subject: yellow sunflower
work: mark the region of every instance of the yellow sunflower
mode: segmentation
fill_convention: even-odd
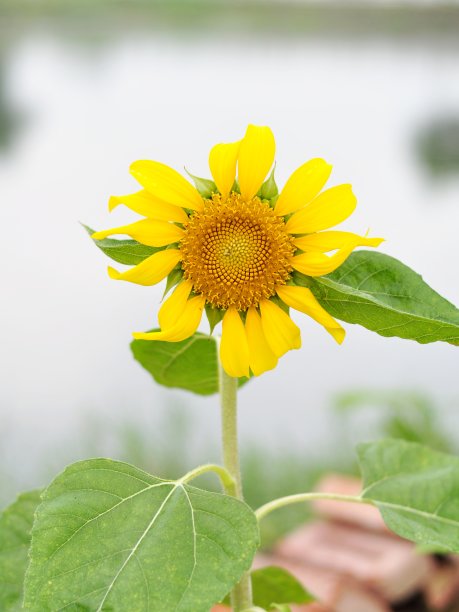
[[[274,136],[269,128],[250,125],[241,141],[213,146],[208,162],[215,186],[204,197],[190,182],[172,168],[155,161],[135,161],[129,170],[143,189],[131,195],[111,197],[109,204],[110,211],[120,203],[146,218],[132,224],[94,233],[92,238],[99,240],[114,234],[125,234],[145,245],[163,248],[123,273],[109,267],[109,277],[148,286],[158,283],[169,275],[176,288],[159,309],[158,320],[161,331],[133,334],[136,339],[179,342],[197,332],[205,306],[223,321],[219,357],[226,372],[234,377],[258,375],[275,367],[279,358],[288,351],[301,347],[300,330],[288,315],[289,307],[301,311],[316,320],[341,344],[345,331],[317,301],[309,289],[294,285],[292,275],[294,270],[311,277],[326,275],[340,266],[357,246],[378,246],[383,239],[366,237],[343,231],[323,231],[344,221],[355,209],[356,199],[349,184],[332,187],[320,193],[330,175],[331,166],[321,159],[312,159],[301,166],[291,175],[280,194],[268,200],[262,186],[274,162],[275,150]]]

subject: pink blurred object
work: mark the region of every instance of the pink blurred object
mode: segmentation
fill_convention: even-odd
[[[295,576],[300,583],[316,597],[321,602],[315,604],[317,612],[389,612],[389,608],[384,602],[381,597],[360,585],[352,578],[339,572],[305,563],[298,562],[278,556],[260,556],[256,557],[254,567],[263,567],[267,565],[275,565],[284,568]],[[314,609],[306,606],[297,606],[294,612],[314,611]]]
[[[431,558],[416,553],[414,545],[404,540],[379,533],[374,533],[347,526],[332,523],[316,522],[305,526],[288,535],[278,546],[276,551],[280,556],[303,563],[311,564],[351,576],[376,592],[390,602],[396,602],[410,597],[424,585],[433,567]]]
[[[454,602],[458,598],[459,592],[459,564],[451,558],[446,561],[440,562],[435,562],[433,571],[431,572],[423,590],[424,595],[428,608],[434,610],[444,610]]]
[[[325,606],[319,603],[311,603],[313,604],[308,604],[297,606],[290,606],[291,612],[334,612],[331,608]]]

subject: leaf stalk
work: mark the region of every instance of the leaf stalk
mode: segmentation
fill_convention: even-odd
[[[227,494],[236,497],[236,484],[234,479],[230,473],[225,467],[215,464],[204,464],[190,471],[177,481],[183,484],[185,484],[206,473],[213,472],[218,475],[223,488]]]
[[[308,493],[304,493],[291,495],[273,500],[260,507],[255,513],[258,521],[259,521],[272,512],[283,507],[293,504],[313,501],[322,499],[371,505],[375,505],[374,500],[363,498],[359,496],[354,496],[331,493],[310,492]]]

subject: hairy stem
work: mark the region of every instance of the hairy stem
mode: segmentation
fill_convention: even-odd
[[[219,370],[221,409],[222,438],[223,462],[224,466],[231,476],[234,482],[234,487],[230,488],[226,487],[227,494],[242,500],[243,499],[241,474],[238,447],[237,428],[237,379],[227,375],[220,363]],[[231,593],[231,601],[233,612],[241,612],[252,606],[252,598],[250,574],[246,573],[239,582],[233,589]]]
[[[292,504],[322,499],[371,505],[375,505],[372,500],[363,498],[358,496],[353,496],[330,493],[310,492],[311,493],[296,494],[280,498],[267,503],[259,508],[255,513],[258,520],[259,521],[273,511]]]

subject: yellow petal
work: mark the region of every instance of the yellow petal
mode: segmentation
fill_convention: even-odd
[[[241,141],[224,144],[217,144],[211,149],[209,157],[209,166],[216,185],[222,196],[226,197],[230,192],[235,180],[236,174],[236,165]]]
[[[181,175],[176,171],[168,166],[159,162],[148,160],[139,160],[130,165],[130,172],[134,177],[149,193],[163,201],[173,205],[194,210],[202,210],[203,206],[203,199],[195,188]]]
[[[238,161],[238,176],[241,194],[245,200],[249,200],[254,197],[260,188],[274,161],[275,151],[275,142],[273,134],[269,127],[264,127],[249,125],[240,146]]]
[[[331,227],[340,223],[350,216],[356,207],[356,198],[352,191],[351,185],[346,184],[330,188],[321,194],[302,209],[296,213],[287,221],[286,228],[289,233],[294,234],[304,234],[316,232]]]
[[[257,376],[276,367],[278,360],[276,356],[272,351],[267,342],[262,328],[261,319],[255,307],[250,307],[247,312],[246,322],[245,327],[247,336],[249,351],[249,358],[250,368],[255,376]]]
[[[299,328],[283,310],[271,301],[267,300],[262,300],[260,304],[262,328],[267,341],[273,353],[279,358],[288,351],[292,349],[297,349],[301,347],[301,338]]]
[[[120,204],[123,204],[133,211],[143,216],[164,221],[170,221],[184,223],[188,222],[188,216],[182,208],[169,204],[154,197],[145,190],[141,190],[135,193],[122,196],[112,196],[109,200],[109,210],[111,211]]]
[[[158,315],[158,319],[161,329],[167,329],[172,327],[182,315],[187,304],[188,298],[192,288],[192,282],[188,280],[179,283],[176,288],[170,296],[163,304],[160,309]]]
[[[320,158],[316,158],[309,161],[298,168],[290,177],[284,187],[276,203],[274,211],[277,215],[284,216],[298,210],[310,202],[321,190],[327,181],[331,172],[332,166]]]
[[[181,317],[176,322],[174,326],[166,330],[151,332],[134,332],[133,338],[143,340],[152,340],[174,342],[178,342],[187,339],[195,333],[200,323],[206,299],[202,296],[196,296],[187,302]]]
[[[288,306],[304,313],[312,318],[322,325],[334,338],[340,345],[343,341],[345,336],[345,331],[341,326],[318,302],[310,290],[304,287],[288,286],[281,286],[276,289],[278,295]]]
[[[338,231],[327,231],[307,235],[295,239],[294,243],[297,248],[306,251],[314,251],[325,252],[343,248],[352,244],[355,246],[362,246],[377,247],[385,240],[381,238],[370,238],[365,236],[361,236],[350,232]]]
[[[354,244],[336,252],[334,255],[330,256],[325,255],[319,252],[309,252],[301,254],[292,258],[291,264],[293,268],[306,275],[315,277],[325,275],[330,273],[339,267],[348,257],[355,247]]]
[[[228,375],[236,378],[238,377],[249,376],[249,351],[247,337],[244,325],[238,312],[235,307],[230,307],[227,311],[223,319],[222,326],[222,336],[220,346],[220,357],[223,368]]]
[[[150,246],[161,247],[180,241],[184,234],[184,230],[180,228],[176,225],[168,222],[151,219],[145,219],[135,223],[106,230],[95,232],[91,237],[96,240],[101,240],[109,236],[117,234],[124,234],[129,236],[141,243]]]
[[[113,279],[118,280],[123,280],[146,286],[154,285],[164,279],[177,264],[181,259],[181,251],[174,249],[166,249],[152,255],[134,267],[124,272],[120,272],[110,267],[108,269],[109,276]]]

